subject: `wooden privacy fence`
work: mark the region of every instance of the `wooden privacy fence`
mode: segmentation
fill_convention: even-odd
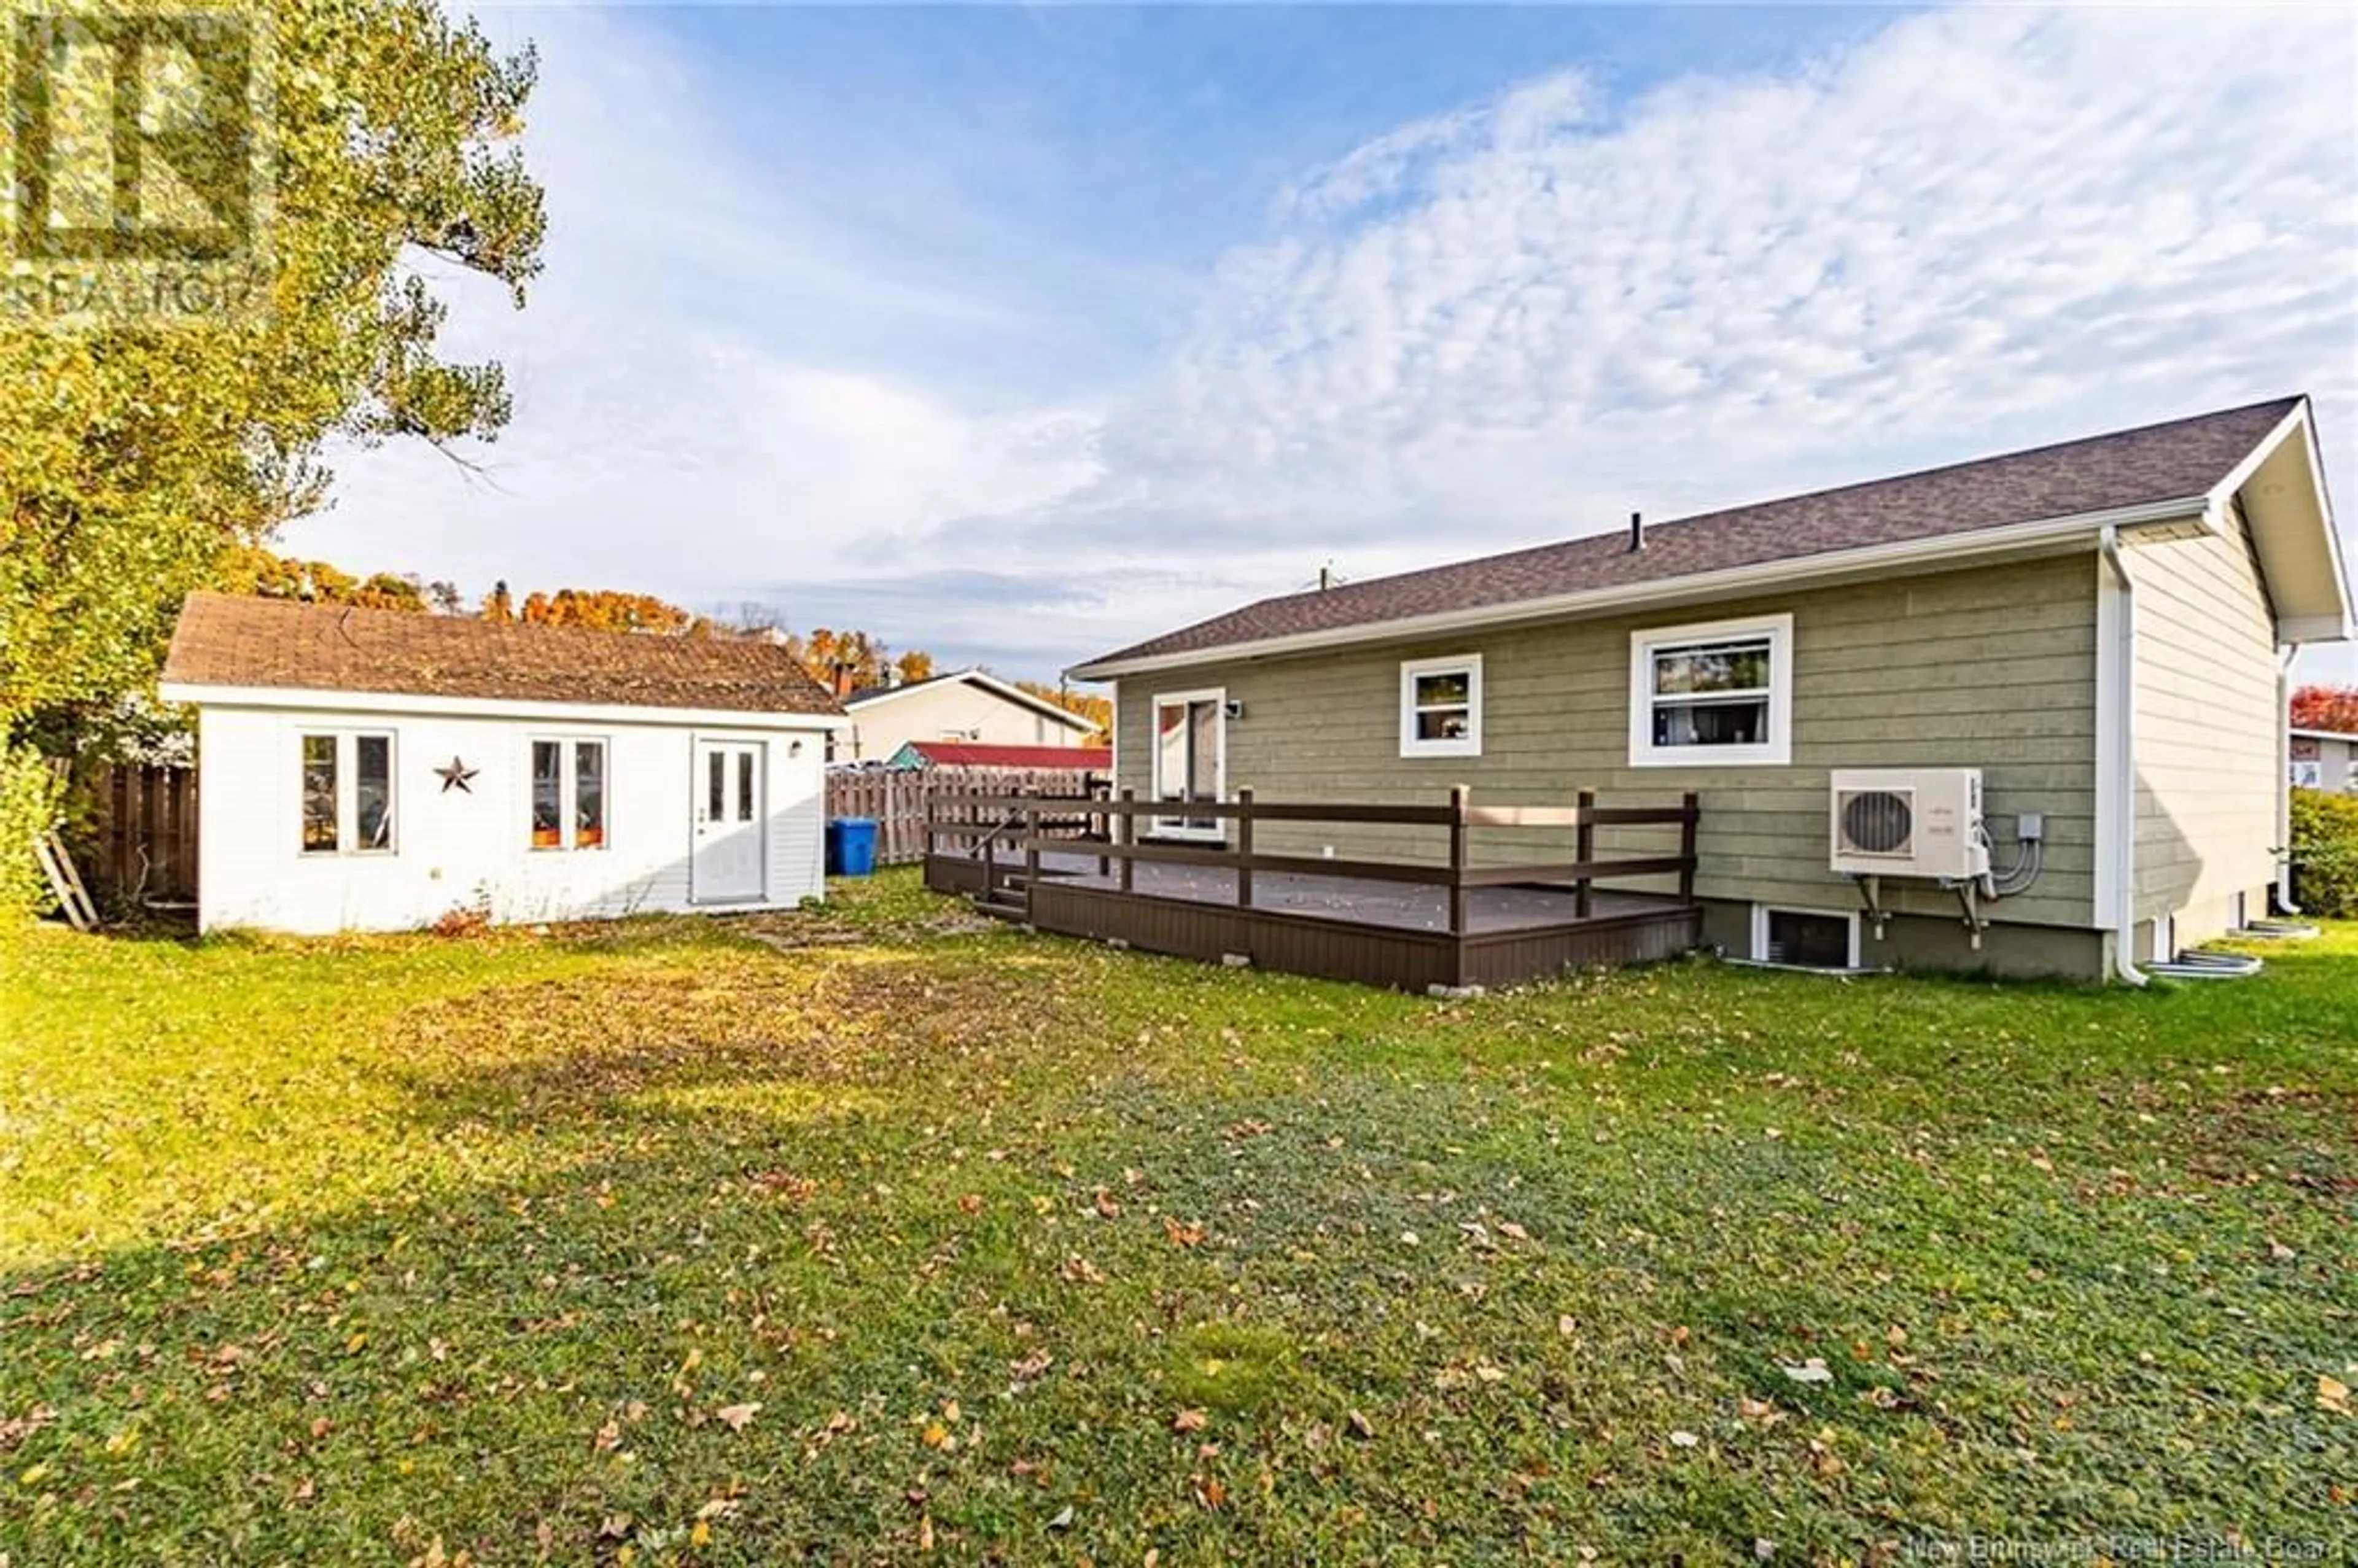
[[[1632,877],[1676,876],[1680,904],[1693,903],[1700,801],[1691,791],[1674,806],[1599,806],[1593,791],[1582,791],[1570,806],[1476,806],[1467,786],[1457,786],[1444,805],[1257,802],[1249,789],[1239,789],[1232,801],[1139,801],[1131,789],[1114,798],[1072,799],[976,792],[942,795],[946,814],[926,822],[926,837],[947,844],[943,853],[1009,862],[1021,856],[1025,898],[1039,882],[1041,852],[1076,850],[1118,868],[1119,892],[1134,895],[1136,864],[1152,863],[1228,870],[1235,877],[1236,908],[1253,908],[1255,873],[1287,874],[1422,884],[1445,890],[1450,935],[1467,933],[1467,893],[1485,887],[1570,885],[1576,921],[1592,917],[1594,882]],[[1270,854],[1255,849],[1255,825],[1269,822],[1431,827],[1446,830],[1446,858],[1439,863]],[[1574,860],[1476,865],[1470,859],[1470,833],[1476,828],[1570,828],[1574,836]],[[1594,843],[1596,827],[1624,826],[1677,827],[1677,854],[1599,859]],[[1139,838],[1138,820],[1175,816],[1235,825],[1220,843],[1157,842]],[[998,885],[988,864],[982,881],[986,892]]]
[[[1106,792],[1102,775],[1078,769],[936,768],[842,770],[827,774],[827,817],[867,817],[878,822],[877,861],[881,866],[922,861],[928,850],[927,823],[942,815],[941,805],[949,798],[984,792],[998,797],[1087,798]]]
[[[199,872],[198,778],[195,768],[124,764],[108,769],[96,780],[94,812],[84,879],[107,901],[123,905],[192,903],[197,896]]]

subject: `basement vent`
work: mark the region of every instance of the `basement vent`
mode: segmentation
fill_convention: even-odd
[[[1852,921],[1844,915],[1770,909],[1765,913],[1765,962],[1799,967],[1837,969],[1852,968]]]

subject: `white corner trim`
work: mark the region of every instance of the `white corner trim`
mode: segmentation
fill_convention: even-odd
[[[828,730],[849,729],[850,719],[836,715],[468,697],[416,694],[197,685],[166,681],[158,689],[166,702],[328,714],[356,713],[544,720],[552,724],[589,723],[655,725],[711,724],[745,730]]]
[[[2184,520],[2200,516],[2209,498],[2198,495],[1944,535],[1812,555],[1639,583],[1237,643],[1171,654],[1102,659],[1069,667],[1072,678],[1094,680],[1356,644],[1419,639],[1482,628],[1814,587],[1860,575],[1880,574],[1920,565],[1961,564],[2096,540],[2104,529]]]
[[[1788,765],[1790,761],[1794,677],[1793,658],[1793,615],[1782,612],[1771,615],[1639,629],[1630,633],[1628,730],[1629,767],[1643,768]],[[1769,640],[1768,740],[1751,745],[1660,747],[1652,741],[1654,650],[1676,644],[1753,638],[1766,634]]]
[[[1483,708],[1484,702],[1483,657],[1479,653],[1402,661],[1400,666],[1399,755],[1403,758],[1479,757],[1482,752]],[[1467,735],[1458,739],[1422,740],[1416,736],[1416,684],[1421,676],[1462,672],[1467,676]]]

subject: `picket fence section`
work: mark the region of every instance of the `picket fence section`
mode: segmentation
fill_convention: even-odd
[[[878,822],[877,860],[880,865],[919,863],[926,858],[926,822],[944,814],[935,808],[937,796],[983,794],[1006,795],[1069,796],[1107,794],[1110,783],[1104,773],[1077,769],[940,768],[925,769],[844,769],[828,773],[827,785],[827,817],[867,817]]]

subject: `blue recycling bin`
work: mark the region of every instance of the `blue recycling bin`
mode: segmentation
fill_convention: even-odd
[[[875,819],[863,817],[831,818],[826,828],[827,870],[830,875],[866,877],[874,871],[878,824]]]

